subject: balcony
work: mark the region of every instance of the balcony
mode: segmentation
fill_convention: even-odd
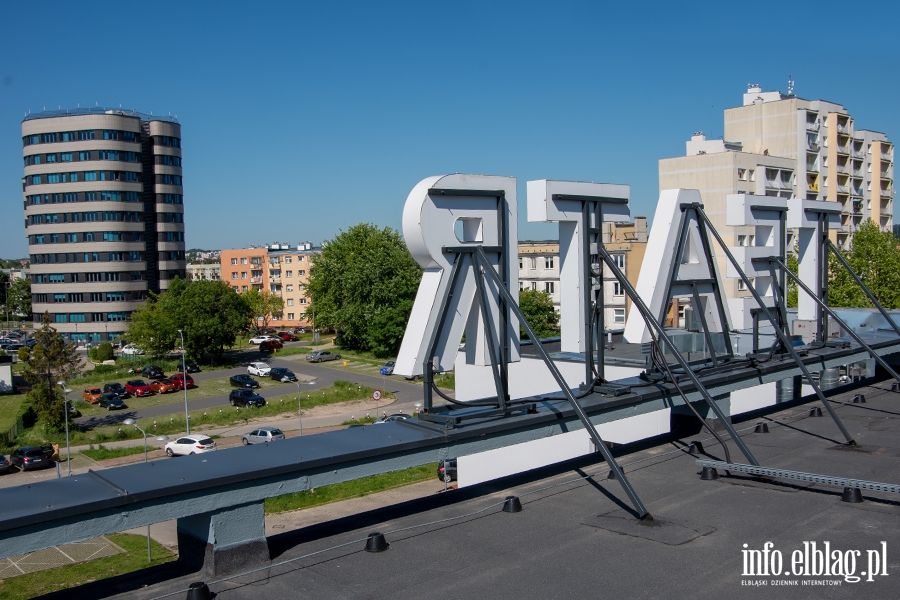
[[[810,151],[814,152],[818,152],[820,148],[819,144],[817,142],[807,141],[807,149]]]
[[[849,167],[846,165],[838,165],[836,168],[837,172],[840,173],[845,174],[849,174]]]
[[[889,162],[893,160],[893,158],[892,153],[882,151],[881,155],[881,159]]]
[[[838,154],[849,155],[849,147],[844,145],[839,144],[837,147],[837,152]]]
[[[817,120],[813,122],[811,122],[807,121],[806,125],[806,129],[809,131],[819,131],[820,127],[819,121]]]
[[[807,173],[818,173],[819,171],[818,164],[814,163],[810,164],[807,164],[806,169]]]
[[[860,148],[860,149],[853,148],[851,151],[851,156],[856,159],[864,159],[865,157],[865,151]]]
[[[849,134],[850,129],[849,127],[849,123],[843,124],[839,122],[837,124],[837,129],[839,133],[845,134]]]
[[[261,284],[262,282],[262,277],[251,277],[250,280],[251,284]]]

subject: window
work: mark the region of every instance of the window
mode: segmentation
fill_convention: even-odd
[[[65,314],[55,314],[54,317],[54,321],[58,323],[63,323],[67,322],[67,315]]]
[[[66,302],[66,294],[62,293],[64,294],[55,294],[53,295],[54,301],[54,303],[61,303]]]
[[[294,305],[294,301],[292,298],[288,298],[290,299],[287,299],[287,306],[292,306]]]
[[[523,268],[523,259],[524,258],[520,257],[518,259],[518,267],[521,271]]]
[[[247,279],[247,272],[241,272],[241,279]]]
[[[111,312],[107,314],[107,321],[118,322],[125,321],[128,315],[124,312]]]
[[[65,275],[61,274],[53,274],[49,275],[48,279],[50,283],[61,283],[65,282]]]
[[[121,301],[125,301],[125,292],[106,292],[106,302]]]
[[[303,305],[307,304],[307,299],[305,298],[301,298],[299,302],[299,304]]]
[[[136,162],[137,160],[137,154],[134,152],[123,152],[124,156],[123,160],[127,161],[128,162]]]
[[[88,172],[84,172],[84,181],[97,181],[98,177],[98,175],[96,171],[90,171]]]
[[[73,243],[77,242],[77,234],[73,233],[69,233],[65,234],[65,242],[69,243]]]
[[[105,273],[105,281],[120,281],[120,273],[118,272],[113,272],[109,273]]]
[[[294,320],[294,313],[287,313],[287,319],[290,320]]]
[[[619,282],[614,282],[613,287],[613,296],[618,297],[624,296],[624,289],[621,283]]]
[[[537,282],[533,281],[529,283],[532,290],[537,290]]]
[[[99,153],[99,160],[110,160],[119,161],[119,155],[118,151],[108,150],[100,150]]]
[[[299,256],[298,258],[298,262],[302,262],[304,261],[304,257],[303,256]]]
[[[544,291],[549,294],[553,294],[555,291],[555,282],[545,282],[544,287]]]
[[[620,269],[625,269],[625,254],[612,254],[613,261],[616,266]]]
[[[70,152],[66,153],[62,153],[60,154],[60,158],[61,162],[72,162],[73,160],[73,154]]]
[[[292,257],[288,256],[289,257],[285,257],[285,263],[287,264],[291,264],[292,262]]]
[[[121,132],[122,137],[123,141],[126,141],[133,142],[137,141],[137,136],[136,132],[129,132],[125,131],[127,132]]]
[[[614,323],[621,324],[625,323],[625,309],[614,309]]]
[[[78,131],[78,138],[80,141],[87,140],[91,140],[95,139],[95,131],[93,130]]]
[[[237,279],[238,277],[238,273],[236,272],[232,272],[231,274],[231,278],[233,279]]]
[[[291,278],[293,275],[293,271],[289,270],[285,272],[285,277],[287,278]]]
[[[747,179],[747,170],[742,168],[738,168],[738,180],[742,181],[746,181]]]
[[[36,185],[41,183],[41,176],[39,175],[33,175],[31,178],[31,185]]]
[[[79,313],[75,314],[70,314],[69,317],[69,322],[76,322],[74,323],[81,322],[85,322],[85,315],[82,313]]]
[[[231,261],[231,265],[237,265],[237,258],[232,258]]]
[[[289,292],[293,292],[293,286],[292,284],[288,284],[286,287],[286,291]]]
[[[299,270],[297,275],[301,277],[306,275],[306,271],[304,270]]]
[[[755,182],[755,170],[751,169],[750,169],[748,173],[749,173],[748,179],[752,182]]]
[[[247,258],[241,258],[241,265],[245,265],[249,263],[247,263]]]
[[[140,251],[130,251],[128,254],[128,260],[131,261],[140,261],[141,259],[141,255]]]
[[[119,132],[115,130],[103,130],[103,139],[108,140],[119,140]]]
[[[50,163],[54,163],[57,162],[57,155],[55,154],[47,154],[46,157],[46,162]]]
[[[745,291],[746,289],[745,283],[743,279],[739,279],[738,281],[738,285],[737,289],[740,291]]]
[[[529,261],[529,267],[531,270],[535,270],[536,268],[536,258],[530,258]]]
[[[135,182],[139,181],[139,177],[137,172],[126,171],[124,174],[124,181],[129,182]]]
[[[40,134],[40,139],[41,143],[55,143],[57,140],[57,133],[46,133],[44,134]]]
[[[554,257],[545,257],[544,260],[544,268],[547,269],[553,269],[554,267]]]
[[[79,161],[87,161],[91,160],[91,152],[89,151],[81,151],[77,154],[79,154]]]
[[[69,301],[74,303],[78,303],[83,302],[83,294],[81,293],[73,293],[69,294]]]

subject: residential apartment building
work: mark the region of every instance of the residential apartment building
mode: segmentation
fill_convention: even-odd
[[[311,325],[313,310],[311,301],[306,294],[306,288],[312,256],[322,250],[309,242],[305,242],[292,247],[288,244],[276,243],[263,246],[252,246],[246,249],[221,250],[220,266],[222,279],[236,291],[242,293],[254,289],[266,289],[282,298],[284,302],[283,314],[269,323],[274,327],[297,327]]]
[[[555,309],[560,311],[560,253],[558,241],[554,240],[539,241],[520,241],[518,245],[519,261],[519,290],[531,289],[543,291],[551,295]],[[602,240],[619,268],[623,270],[631,285],[636,285],[647,244],[647,222],[645,217],[636,217],[633,223],[603,223]],[[608,268],[604,267],[603,274],[604,304],[604,329],[623,329],[631,300],[627,298],[621,285],[612,275]]]
[[[758,85],[750,85],[741,106],[725,110],[724,138],[742,145],[743,151],[793,159],[795,164],[794,197],[839,202],[842,208],[841,226],[834,236],[840,246],[846,247],[862,220],[871,219],[885,231],[893,231],[893,145],[884,133],[856,127],[854,119],[842,105],[822,100],[807,100],[775,91],[764,93]]]
[[[722,235],[725,242],[732,246],[753,245],[754,228],[730,227],[726,225],[726,197],[730,194],[750,194],[793,198],[796,160],[768,155],[743,152],[740,144],[718,140],[707,140],[703,132],[696,132],[686,144],[687,156],[659,160],[659,190],[681,188],[700,190],[705,210],[713,225]],[[743,281],[726,279],[723,283],[726,297],[741,297],[750,293],[744,289]],[[725,273],[727,259],[722,249],[713,243],[713,250],[720,274]]]
[[[174,117],[155,117],[132,111],[93,108],[30,114],[22,122],[24,171],[23,184],[25,227],[29,245],[34,320],[48,311],[54,327],[74,341],[100,341],[119,337],[125,330],[128,317],[149,292],[164,292],[175,277],[185,278],[181,127]]]
[[[187,278],[191,281],[221,281],[221,263],[215,263],[213,264],[188,264],[186,267]]]

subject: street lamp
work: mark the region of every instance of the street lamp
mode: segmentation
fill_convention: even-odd
[[[71,460],[69,440],[68,413],[68,401],[67,394],[74,390],[65,387],[66,383],[65,381],[59,381],[58,384],[63,390],[64,410],[66,438],[67,460],[67,475],[71,477]]]
[[[134,427],[143,434],[144,442],[144,447],[145,463],[148,463],[147,448],[147,433],[137,425],[135,419],[131,418],[127,418],[123,423],[127,425],[135,426]],[[147,539],[148,561],[152,563],[150,533],[150,526],[148,523],[147,528]],[[167,441],[169,438],[165,435],[159,435],[154,438],[158,441]]]
[[[180,328],[178,331],[180,335],[182,348],[182,371],[183,377],[182,381],[184,393],[185,417],[187,434],[190,434],[190,430],[188,410],[187,390],[186,383],[187,375],[185,359],[186,359],[183,332]]]
[[[301,397],[301,393],[300,382],[298,381],[296,382],[298,389],[298,413],[300,429],[299,430],[299,435],[302,436],[302,414]]]

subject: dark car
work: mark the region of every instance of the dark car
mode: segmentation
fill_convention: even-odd
[[[15,466],[21,471],[40,468],[44,468],[50,466],[51,462],[44,449],[36,446],[26,446],[18,449],[10,455],[10,463]]]
[[[130,395],[123,385],[117,382],[112,382],[104,385],[103,392],[115,393],[117,395],[121,398],[126,398]]]
[[[18,343],[10,343],[3,345],[0,349],[6,350],[8,352],[13,352],[13,351],[17,352],[20,348],[24,347],[24,344]]]
[[[161,379],[165,378],[164,372],[160,367],[156,366],[146,366],[141,370],[141,374],[145,377],[149,379]]]
[[[257,380],[246,374],[239,374],[234,376],[230,377],[230,382],[231,386],[235,387],[244,388],[259,388],[259,383]]]
[[[287,332],[279,332],[275,334],[279,337],[284,341],[298,341],[299,338],[295,335],[291,333]]]
[[[325,350],[319,350],[309,353],[306,357],[307,361],[312,362],[320,362],[333,360],[337,360],[341,358],[340,354],[335,353]]]
[[[185,360],[184,363],[184,367],[187,373],[195,373],[201,371],[197,363],[191,360]]]
[[[233,390],[229,396],[229,400],[232,406],[239,407],[245,407],[258,408],[266,405],[266,400],[251,390],[247,389],[242,389],[238,390]]]
[[[0,473],[4,474],[8,473],[11,466],[9,460],[2,454],[0,454]]]
[[[124,387],[129,393],[137,397],[145,396],[149,396],[153,394],[152,390],[146,382],[142,380],[128,380]]]
[[[271,352],[275,350],[283,348],[283,341],[276,339],[270,339],[260,343],[259,348],[260,352]]]
[[[444,459],[438,463],[437,471],[437,475],[439,479],[448,483],[453,480],[457,480],[457,458],[451,458],[449,459]]]
[[[297,381],[297,377],[293,372],[286,368],[282,368],[274,368],[270,371],[269,375],[272,380],[284,382],[293,382]]]
[[[108,392],[101,395],[98,403],[101,408],[106,408],[108,411],[128,408],[122,400],[116,393]]]

